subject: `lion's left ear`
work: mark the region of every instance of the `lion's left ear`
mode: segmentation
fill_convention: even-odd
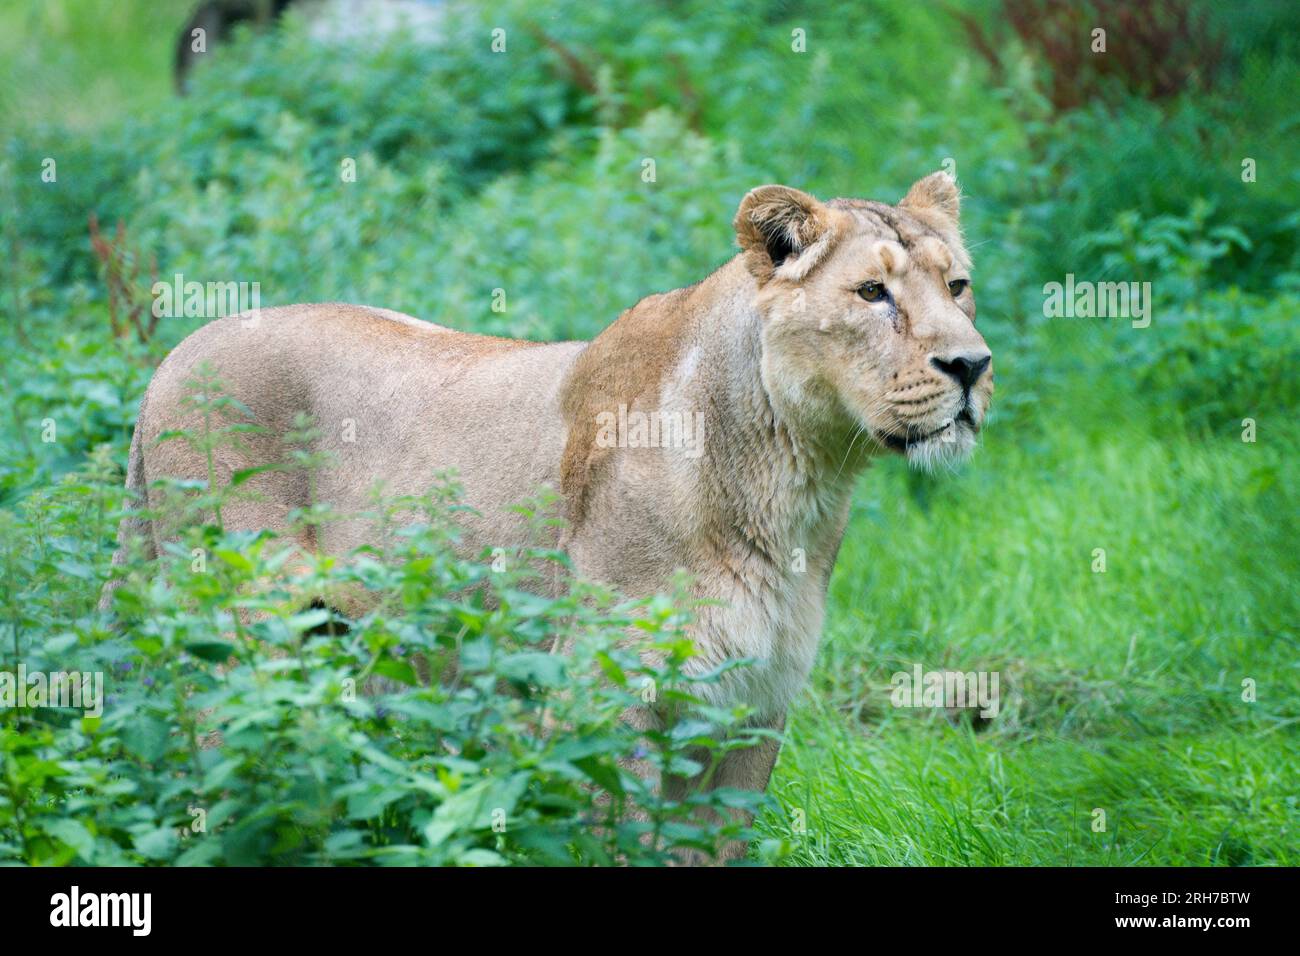
[[[955,225],[959,222],[960,194],[956,182],[947,172],[941,171],[931,174],[915,182],[898,205],[923,216],[940,216],[949,220]]]

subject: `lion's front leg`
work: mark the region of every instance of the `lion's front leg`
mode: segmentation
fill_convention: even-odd
[[[763,738],[755,746],[726,753],[722,759],[712,781],[712,786],[748,790],[760,793],[766,792],[782,743],[781,737]],[[714,860],[719,864],[744,858],[748,850],[748,841],[730,840],[719,847]],[[782,713],[769,720],[758,722],[756,726],[767,728],[781,734],[784,728],[786,714]],[[752,814],[742,810],[731,810],[732,815],[747,826],[752,822]]]
[[[713,768],[690,780],[672,778],[665,782],[665,795],[675,799],[682,799],[690,793],[723,788],[746,790],[761,793],[766,792],[782,743],[781,737],[764,737],[754,746],[727,752]],[[678,856],[681,863],[687,865],[724,865],[728,862],[745,858],[749,844],[743,840],[723,840],[711,856],[695,851],[684,852]],[[767,720],[755,721],[751,726],[773,730],[779,735],[784,729],[785,717],[783,713]],[[727,813],[747,827],[752,821],[752,814],[740,809],[728,808]],[[716,819],[714,811],[702,811],[709,813]]]

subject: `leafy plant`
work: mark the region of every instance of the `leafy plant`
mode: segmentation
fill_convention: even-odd
[[[1159,276],[1158,292],[1165,301],[1186,302],[1204,291],[1208,279],[1218,279],[1217,270],[1238,250],[1248,253],[1254,248],[1250,238],[1236,225],[1214,223],[1215,204],[1197,197],[1184,215],[1166,214],[1146,218],[1132,209],[1117,215],[1111,228],[1086,235],[1080,243],[1084,251],[1099,253],[1102,274],[1108,277],[1129,277]]]
[[[139,560],[114,566],[116,625],[91,609],[105,571],[103,539],[119,501],[100,454],[92,468],[78,473],[2,526],[0,563],[6,570],[0,621],[16,669],[102,674],[109,692],[101,715],[6,706],[0,714],[0,858],[31,863],[230,865],[355,863],[459,865],[661,863],[747,835],[746,813],[760,809],[761,794],[704,788],[673,799],[654,787],[655,778],[703,778],[726,751],[756,742],[743,709],[708,706],[700,692],[720,676],[693,668],[682,594],[633,602],[570,576],[563,556],[540,546],[470,561],[456,556],[456,490],[446,479],[421,496],[374,500],[375,544],[344,560],[299,551],[282,536],[224,529],[221,510],[240,487],[173,481],[155,519],[177,529],[156,566]],[[208,454],[247,431],[242,410],[218,392],[219,381],[208,371],[195,379],[191,399],[207,425],[163,440],[184,440]],[[319,501],[295,514],[293,529],[342,518]],[[347,618],[332,607],[338,594],[366,595],[365,610]],[[647,706],[662,720],[639,732],[622,717]],[[312,470],[324,462],[292,451],[279,467]],[[547,502],[535,502],[523,511],[538,529],[550,522]],[[536,584],[562,580],[561,596],[541,596]],[[309,424],[301,422],[288,444],[305,441]],[[653,770],[643,777],[627,769],[633,759]]]

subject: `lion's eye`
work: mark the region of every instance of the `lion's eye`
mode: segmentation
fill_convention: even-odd
[[[952,280],[947,284],[950,292],[954,298],[960,297],[966,290],[969,286],[970,282],[966,279]]]
[[[867,281],[860,286],[857,291],[860,296],[865,300],[869,302],[877,302],[885,300],[888,296],[887,290],[882,283],[874,281]]]

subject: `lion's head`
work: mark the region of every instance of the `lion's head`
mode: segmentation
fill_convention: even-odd
[[[917,182],[897,206],[855,199],[838,199],[823,203],[806,193],[781,185],[762,186],[745,195],[734,222],[747,269],[759,280],[757,303],[763,322],[762,374],[768,391],[787,414],[842,424],[871,437],[876,448],[905,454],[912,463],[925,466],[961,460],[973,449],[993,391],[991,353],[976,327],[971,264],[960,235],[958,190],[949,175],[937,172]]]

